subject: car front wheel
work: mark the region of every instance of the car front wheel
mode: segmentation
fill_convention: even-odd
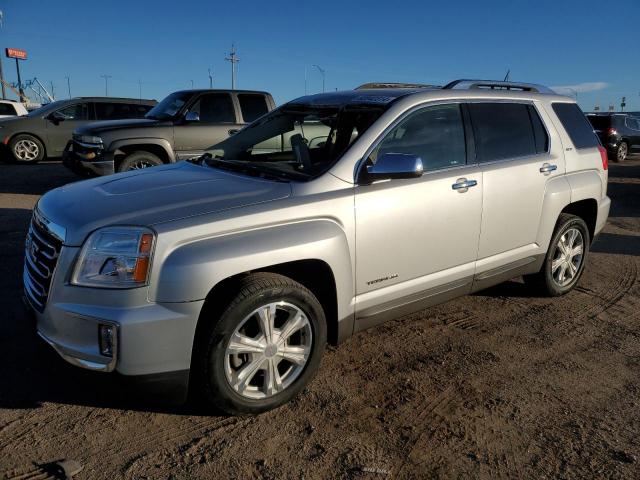
[[[628,155],[628,147],[627,143],[623,141],[624,142],[620,142],[616,151],[616,160],[619,162],[624,162],[626,159]]]
[[[256,414],[282,405],[298,394],[316,373],[326,344],[326,321],[322,307],[314,295],[302,285],[283,275],[267,273],[257,273],[243,279],[237,290],[237,294],[218,319],[214,319],[205,337],[204,348],[200,348],[198,354],[199,371],[198,376],[205,398],[216,407],[230,414]]]
[[[142,151],[136,151],[125,157],[120,163],[117,170],[119,172],[124,172],[132,170],[136,170],[160,165],[164,164],[161,158],[150,152]]]

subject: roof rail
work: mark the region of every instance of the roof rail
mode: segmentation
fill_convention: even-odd
[[[502,81],[463,79],[455,80],[444,86],[443,89],[468,89],[466,90],[477,89],[504,90],[508,90],[537,93],[552,94],[556,93],[548,87],[540,85],[527,83]]]
[[[363,84],[355,88],[355,90],[377,89],[400,88],[410,89],[431,88],[439,88],[439,86],[427,84],[407,83],[378,82],[372,82]]]

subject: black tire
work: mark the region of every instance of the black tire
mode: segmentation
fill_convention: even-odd
[[[590,241],[590,236],[588,228],[583,219],[577,216],[568,214],[561,214],[556,225],[542,268],[538,273],[530,275],[524,277],[525,282],[540,293],[549,296],[559,296],[567,293],[573,289],[578,282],[584,270],[589,251]],[[572,229],[577,229],[582,236],[582,255],[574,277],[567,284],[560,284],[554,277],[552,269],[554,259],[556,259],[559,248],[559,243],[564,234]]]
[[[45,148],[41,141],[38,138],[28,134],[21,134],[13,137],[9,143],[9,147],[13,161],[24,164],[33,164],[37,163],[45,158]]]
[[[615,157],[615,161],[620,163],[625,162],[627,158],[629,153],[629,146],[627,142],[623,141],[621,141],[618,146],[616,150]]]
[[[192,365],[195,369],[192,377],[196,383],[193,387],[200,391],[205,400],[213,406],[229,414],[257,414],[277,407],[289,401],[301,391],[317,372],[326,345],[326,321],[323,309],[313,293],[300,284],[285,276],[269,273],[256,273],[243,278],[233,290],[238,293],[216,318],[200,318],[209,323],[206,329],[201,330],[201,338],[195,340],[199,343],[194,350],[194,357]],[[301,371],[288,387],[266,398],[248,398],[235,391],[227,377],[225,360],[227,356],[227,347],[234,332],[253,311],[272,302],[285,302],[295,305],[304,313],[310,324],[312,342],[309,355]],[[216,310],[204,308],[202,314],[209,315]]]
[[[160,158],[151,152],[143,151],[135,151],[124,158],[118,166],[117,171],[119,172],[123,172],[156,166],[161,165],[164,163]]]

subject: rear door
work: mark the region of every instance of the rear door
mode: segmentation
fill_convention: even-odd
[[[177,122],[174,128],[175,146],[176,153],[179,158],[188,158],[200,155],[241,128],[242,124],[236,112],[231,94],[223,92],[203,93],[196,98],[186,112],[185,117],[190,112],[197,114],[199,121],[188,121],[184,120]]]
[[[60,156],[66,144],[71,138],[74,130],[90,121],[94,118],[88,102],[78,102],[61,108],[56,111],[61,120],[57,120],[50,114],[47,118],[46,122],[47,138],[47,154],[50,156]]]
[[[530,102],[472,102],[468,106],[475,135],[477,159],[482,171],[483,181],[482,220],[478,251],[477,273],[480,273],[530,257],[538,250],[537,237],[541,217],[546,184],[555,177],[565,172],[564,158],[561,149],[552,155],[550,149],[549,135],[534,104]]]

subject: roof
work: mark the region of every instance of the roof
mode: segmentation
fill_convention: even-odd
[[[171,93],[228,93],[253,94],[270,95],[270,93],[265,91],[253,90],[224,89],[184,89],[186,90],[181,90]]]
[[[420,91],[424,91],[424,88],[413,89],[403,88],[383,88],[379,89],[351,90],[331,92],[300,97],[287,103],[287,105],[294,105],[298,104],[303,105],[334,107],[350,104],[359,105],[386,105],[397,99]]]
[[[74,97],[71,99],[61,99],[60,101],[76,100],[95,101],[104,101],[123,102],[146,103],[150,103],[154,104],[158,101],[154,99],[129,98],[123,97],[114,97],[94,96],[91,97]]]

